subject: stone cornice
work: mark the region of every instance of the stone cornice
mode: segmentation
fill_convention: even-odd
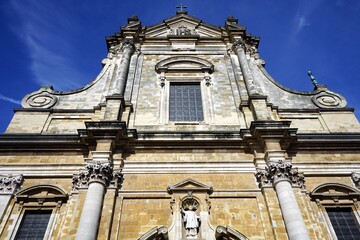
[[[32,151],[49,151],[53,152],[60,151],[70,151],[87,152],[87,146],[80,142],[79,136],[76,134],[68,134],[64,135],[60,134],[56,135],[28,134],[0,134],[0,152],[9,152]]]
[[[227,146],[231,148],[240,148],[249,151],[251,147],[255,146],[256,144],[260,146],[258,139],[253,137],[250,129],[241,129],[240,133],[235,131],[198,131],[200,132],[188,131],[177,132],[171,131],[142,131],[136,132],[136,130],[128,129],[124,136],[133,138],[134,147],[138,146],[150,148],[156,146],[165,146],[169,145],[173,146],[175,141],[178,148],[190,147],[209,147],[211,148],[223,146]],[[88,148],[86,144],[80,140],[79,135],[75,134],[44,135],[40,134],[0,134],[0,152],[22,152],[27,151],[31,152],[36,151],[59,152],[57,151],[87,152]],[[296,141],[292,142],[287,152],[316,151],[355,151],[360,150],[360,133],[320,133],[308,134],[300,133],[296,133]],[[110,131],[115,131],[116,126],[105,127]],[[95,132],[96,126],[88,126]],[[85,129],[83,133],[87,134]],[[125,132],[120,131],[122,135]]]

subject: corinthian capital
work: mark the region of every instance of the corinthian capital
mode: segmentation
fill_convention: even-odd
[[[303,174],[299,173],[297,169],[292,169],[292,167],[291,163],[281,160],[277,162],[273,162],[269,163],[269,165],[265,167],[265,170],[259,170],[259,168],[255,174],[256,179],[259,183],[260,187],[272,186],[278,182],[281,181],[289,181],[293,186],[297,186],[303,188],[305,188],[305,180]]]
[[[232,46],[232,50],[237,53],[239,53],[237,52],[241,49],[245,49],[244,50],[246,49],[246,45],[244,40],[240,39],[240,40],[235,41]]]
[[[10,175],[5,175],[1,174],[0,177],[0,194],[2,193],[9,194],[13,194],[17,192],[20,188],[24,181],[23,175],[14,175],[8,174]]]
[[[121,47],[123,53],[125,53],[132,54],[135,49],[134,44],[129,41],[124,41],[122,45],[122,49]]]
[[[105,186],[109,186],[110,183],[112,179],[113,168],[111,164],[107,162],[106,163],[102,163],[97,161],[97,162],[89,162],[84,170],[80,170],[79,173],[73,175],[73,188],[75,189],[84,188],[88,187],[89,184],[93,182],[99,182],[105,185]]]
[[[112,165],[108,162],[104,163],[104,162],[95,161],[87,164],[86,168],[84,170],[80,170],[79,173],[73,175],[72,184],[73,182],[73,191],[76,191],[81,188],[86,188],[93,182],[99,182],[103,184],[107,187],[114,187],[120,190],[123,179],[123,174],[119,171],[114,171]]]

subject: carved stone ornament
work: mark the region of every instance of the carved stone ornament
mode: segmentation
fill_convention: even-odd
[[[191,29],[185,26],[179,26],[178,28],[174,29],[170,29],[168,32],[169,35],[188,36],[191,35],[196,35],[197,33],[198,32],[194,29]]]
[[[118,188],[120,188],[123,180],[123,176],[120,171],[114,172],[111,163],[91,162],[93,163],[88,163],[85,170],[80,170],[78,174],[74,174],[72,182],[73,182],[73,192],[81,188],[87,188],[91,182],[99,182],[105,185],[106,187],[111,186]]]
[[[42,87],[37,91],[29,94],[24,97],[22,101],[22,106],[25,108],[40,108],[45,109],[53,107],[57,102],[57,97],[53,94],[53,90],[51,86],[49,87],[46,86]]]
[[[321,92],[312,97],[312,100],[315,105],[321,108],[345,108],[347,104],[346,100],[341,96],[337,94],[330,91],[324,91],[326,92]]]
[[[249,240],[247,237],[238,231],[228,226],[227,227],[221,226],[217,226],[215,232],[215,239],[218,240]]]
[[[356,187],[360,189],[360,173],[355,173],[354,171],[351,175],[351,178],[354,183]]]
[[[0,177],[0,194],[13,194],[17,192],[20,188],[24,181],[23,175],[14,175],[8,174],[10,175],[5,175],[1,174]]]
[[[240,48],[244,49],[244,50],[246,49],[246,45],[244,40],[240,39],[240,40],[235,41],[232,46],[232,50],[237,53]]]
[[[124,42],[117,44],[119,45],[111,46],[109,50],[108,58],[111,58],[115,56],[119,56],[121,53],[128,52],[128,54],[131,54],[135,49],[134,44],[133,44],[129,41],[124,41]]]
[[[303,174],[299,173],[297,169],[292,169],[292,167],[291,163],[280,160],[279,162],[275,162],[269,163],[269,165],[265,167],[265,170],[259,170],[259,168],[255,174],[255,175],[260,187],[269,187],[278,182],[283,180],[290,181],[293,186],[297,186],[303,189],[305,189],[305,180]]]

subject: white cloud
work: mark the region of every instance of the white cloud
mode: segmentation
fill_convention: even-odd
[[[20,105],[21,105],[21,102],[18,100],[8,97],[7,97],[2,94],[0,94],[0,99],[8,102],[13,103]]]
[[[74,65],[73,47],[72,35],[77,29],[76,23],[70,14],[66,12],[66,7],[61,7],[61,4],[52,5],[52,1],[18,1],[12,0],[11,6],[17,15],[19,20],[18,25],[13,27],[14,31],[27,48],[31,59],[30,68],[35,77],[35,81],[40,85],[52,85],[58,90],[67,90],[76,88],[83,84],[79,83],[84,79],[84,74],[78,71]]]
[[[311,25],[310,21],[309,23],[305,16],[301,16],[296,18],[297,23],[296,30],[298,32],[302,30],[305,26],[309,26]]]

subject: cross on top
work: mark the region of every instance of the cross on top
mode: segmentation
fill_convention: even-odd
[[[183,11],[183,8],[187,8],[188,7],[182,4],[178,5],[180,6],[176,6],[176,8],[180,8],[180,11]]]

